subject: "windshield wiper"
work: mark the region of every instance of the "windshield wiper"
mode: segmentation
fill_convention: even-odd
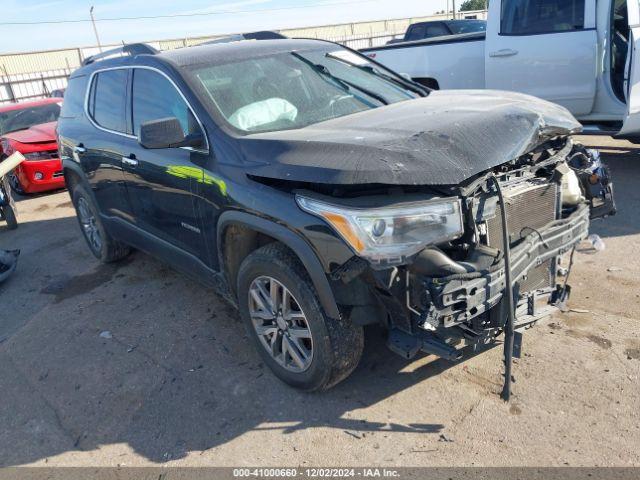
[[[349,91],[352,89],[356,89],[385,105],[389,105],[389,101],[379,94],[368,89],[337,76],[331,73],[329,69],[324,65],[315,63],[296,52],[291,52],[292,55],[308,65],[317,72],[333,80],[342,86],[345,90]]]
[[[20,131],[27,130],[31,127],[27,126],[26,127],[22,127],[11,130],[7,130],[3,132],[2,131],[2,135],[4,135],[8,133],[12,133]]]
[[[337,56],[333,55],[330,53],[326,53],[325,56],[341,62],[345,64],[373,74],[388,81],[390,81],[403,88],[409,90],[422,96],[428,96],[431,90],[423,87],[413,81],[409,81],[386,74],[382,72],[378,69],[371,65],[359,65]]]

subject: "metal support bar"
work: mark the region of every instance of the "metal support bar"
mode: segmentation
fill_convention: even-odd
[[[504,342],[504,353],[505,375],[503,388],[501,396],[505,401],[509,402],[511,393],[512,361],[514,346],[514,335],[515,309],[513,295],[513,285],[511,275],[511,268],[510,245],[508,230],[507,208],[498,179],[494,176],[490,177],[496,188],[501,209],[502,225],[503,229],[502,233],[504,249],[505,277],[505,288],[508,316],[505,324],[504,333],[505,337]]]

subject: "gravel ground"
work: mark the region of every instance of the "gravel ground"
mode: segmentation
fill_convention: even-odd
[[[99,266],[84,244],[66,192],[20,200],[18,231],[0,227],[0,248],[22,248],[18,271],[0,289],[2,312],[0,319],[0,465],[115,466],[170,465],[191,466],[374,466],[542,466],[640,466],[640,336],[638,332],[640,267],[640,156],[630,143],[593,136],[582,140],[601,148],[614,173],[619,214],[592,227],[606,241],[606,251],[595,255],[579,253],[572,281],[571,313],[556,315],[525,334],[523,358],[514,364],[514,399],[509,405],[499,400],[502,349],[498,347],[454,365],[425,355],[407,362],[386,349],[381,330],[371,327],[361,365],[348,380],[324,394],[302,394],[278,382],[260,361],[245,336],[236,312],[211,292],[140,252],[118,265]]]

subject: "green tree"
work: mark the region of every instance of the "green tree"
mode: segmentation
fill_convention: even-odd
[[[459,11],[484,10],[488,5],[488,0],[466,0],[460,5]]]

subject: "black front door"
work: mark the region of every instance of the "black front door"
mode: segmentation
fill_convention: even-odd
[[[128,194],[132,207],[135,224],[149,233],[201,259],[205,264],[209,264],[209,256],[202,230],[201,221],[193,194],[195,184],[203,180],[204,172],[198,165],[204,165],[208,156],[208,152],[190,148],[145,149],[133,138],[123,153],[122,162]],[[141,123],[175,116],[182,124],[186,134],[197,132],[200,128],[188,105],[172,82],[158,71],[136,67],[133,71],[133,83],[131,91],[131,115],[133,132],[137,137]]]

